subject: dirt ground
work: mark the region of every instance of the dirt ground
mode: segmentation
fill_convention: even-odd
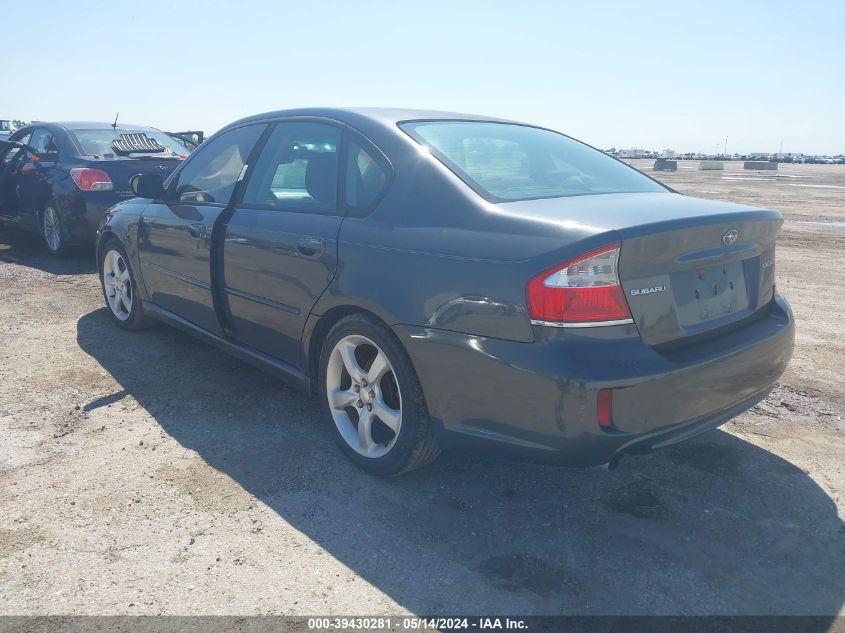
[[[729,164],[724,172],[700,172],[691,161],[675,173],[653,174],[683,193],[777,208],[787,218],[777,251],[777,284],[793,305],[797,320],[797,348],[781,384],[764,403],[717,431],[663,452],[625,459],[616,471],[566,469],[463,455],[444,455],[433,467],[388,481],[363,474],[342,458],[314,401],[228,356],[164,326],[138,333],[126,333],[109,322],[89,252],[61,260],[47,259],[35,238],[0,228],[0,614],[494,614],[845,614],[845,450],[845,367],[843,241],[845,224],[845,166],[783,165],[776,175],[741,171],[741,165]],[[649,174],[651,162],[631,161]]]

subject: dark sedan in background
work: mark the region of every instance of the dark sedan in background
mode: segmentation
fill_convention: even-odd
[[[115,206],[104,218],[96,248],[105,301],[118,325],[137,330],[156,318],[184,329],[307,390],[317,390],[342,450],[357,464],[373,474],[396,474],[429,463],[446,442],[471,439],[571,465],[615,464],[622,455],[669,445],[720,425],[763,399],[787,366],[793,349],[794,325],[788,302],[775,291],[775,242],[783,221],[779,212],[682,196],[601,152],[554,131],[508,121],[436,112],[356,109],[305,109],[254,116],[230,125],[199,147],[166,181],[155,172],[132,181],[138,197]]]
[[[42,235],[48,252],[59,255],[72,242],[93,242],[101,214],[112,205],[133,195],[129,186],[129,177],[141,173],[156,173],[167,176],[188,153],[186,147],[170,136],[154,128],[103,123],[55,123],[37,122],[19,129],[6,142],[0,142],[0,223],[9,223]]]

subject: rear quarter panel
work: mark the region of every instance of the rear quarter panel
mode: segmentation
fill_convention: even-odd
[[[359,306],[373,312],[389,324],[408,324],[526,342],[534,340],[525,299],[525,286],[530,277],[563,260],[560,251],[576,243],[585,249],[615,240],[613,232],[580,223],[532,218],[502,209],[483,200],[431,156],[415,151],[403,160],[394,162],[395,178],[391,188],[375,210],[365,218],[345,218],[339,233],[337,276],[314,310],[319,315],[339,305]]]

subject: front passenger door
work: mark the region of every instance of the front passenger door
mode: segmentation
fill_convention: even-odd
[[[229,130],[202,145],[175,174],[162,201],[155,201],[144,210],[139,225],[138,246],[142,277],[152,302],[203,329],[220,336],[224,334],[215,310],[212,290],[211,253],[212,237],[217,219],[228,207],[238,183],[245,172],[248,158],[267,125],[254,124]]]
[[[19,179],[18,169],[29,155],[28,151],[18,146],[8,145],[2,155],[2,162],[0,162],[0,216],[10,220],[19,221],[20,198]],[[19,132],[11,139],[25,145],[29,143],[32,132],[27,130],[24,134]]]
[[[41,227],[38,214],[43,208],[46,202],[52,197],[53,187],[53,175],[59,156],[59,149],[52,132],[44,128],[36,128],[28,144],[36,151],[35,156],[26,152],[17,170],[18,213],[20,223],[39,231]]]

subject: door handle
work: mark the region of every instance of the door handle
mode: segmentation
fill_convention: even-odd
[[[321,256],[325,252],[326,245],[325,241],[317,238],[305,237],[297,240],[297,249],[303,256],[314,258]]]
[[[190,225],[189,230],[191,236],[195,238],[199,238],[203,237],[206,233],[206,225],[203,223],[195,223]]]

